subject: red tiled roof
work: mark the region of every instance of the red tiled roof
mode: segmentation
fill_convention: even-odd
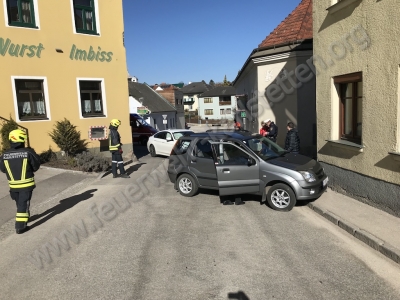
[[[274,29],[258,47],[262,48],[297,41],[297,40],[312,39],[313,35],[312,10],[312,0],[302,0],[300,4]]]

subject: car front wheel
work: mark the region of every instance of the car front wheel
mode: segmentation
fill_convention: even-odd
[[[188,174],[182,174],[178,179],[178,185],[177,183],[178,189],[181,195],[187,197],[191,197],[197,193],[198,189],[197,183],[196,182],[192,176]]]
[[[157,156],[156,151],[153,145],[150,145],[149,149],[150,153],[150,154],[152,157],[156,157]]]
[[[290,187],[288,185],[279,183],[272,186],[269,190],[267,196],[267,201],[270,207],[275,210],[280,211],[290,211],[295,206],[296,202],[296,198],[294,193]]]

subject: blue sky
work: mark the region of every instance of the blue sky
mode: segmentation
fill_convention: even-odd
[[[228,81],[233,81],[253,49],[257,47],[274,28],[299,4],[302,0],[287,0],[270,2],[265,0],[238,0],[234,1],[212,0],[193,1],[187,0],[162,1],[158,0],[123,0],[125,31],[125,43],[129,75],[137,77],[141,83],[145,82],[149,84],[163,83],[193,82],[204,80],[208,83],[211,79],[217,82],[222,82],[226,74]]]

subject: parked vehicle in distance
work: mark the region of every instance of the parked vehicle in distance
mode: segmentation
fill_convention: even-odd
[[[145,121],[140,115],[136,114],[130,114],[130,124],[132,132],[132,141],[141,143],[142,145],[146,145],[149,138],[151,136],[158,132],[158,130],[154,128]]]
[[[171,181],[183,196],[191,197],[197,193],[199,188],[217,190],[221,196],[230,195],[253,194],[262,195],[262,203],[266,200],[271,208],[280,211],[290,211],[295,205],[297,200],[310,200],[318,198],[327,188],[328,178],[319,162],[305,156],[288,152],[272,141],[258,134],[252,134],[247,132],[235,131],[236,132],[199,133],[181,137],[175,145],[169,158],[168,174]]]
[[[189,130],[183,129],[171,129],[167,130],[160,131],[154,135],[150,137],[147,143],[147,147],[152,157],[159,155],[169,156],[176,142],[180,137],[189,135],[195,133]]]
[[[238,130],[238,129],[231,128],[233,129],[228,129],[214,128],[216,129],[210,129],[205,131],[208,132],[239,132],[237,133],[243,132],[250,133],[250,131],[242,129]]]

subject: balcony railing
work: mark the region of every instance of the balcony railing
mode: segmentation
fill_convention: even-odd
[[[219,104],[220,106],[231,105],[231,101],[219,101]]]

